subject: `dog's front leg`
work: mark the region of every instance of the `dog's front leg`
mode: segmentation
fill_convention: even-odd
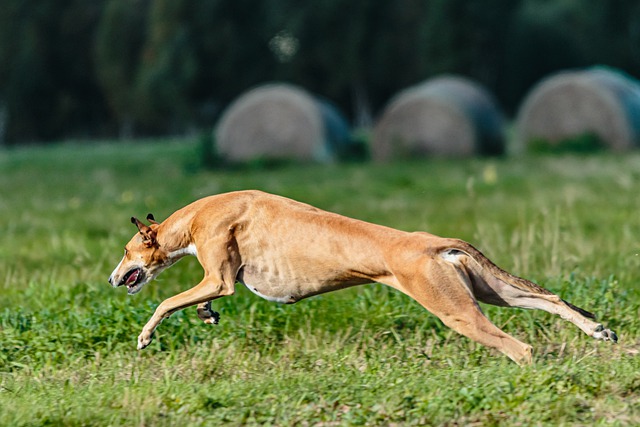
[[[168,317],[175,312],[190,306],[207,302],[225,296],[234,294],[234,284],[228,284],[220,278],[205,277],[198,285],[173,297],[167,299],[158,306],[153,315],[144,327],[138,338],[138,350],[144,349],[151,343],[154,331],[163,319]]]

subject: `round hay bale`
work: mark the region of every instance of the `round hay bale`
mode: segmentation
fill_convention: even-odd
[[[257,159],[314,161],[327,162],[337,159],[336,147],[348,140],[348,127],[345,120],[336,109],[327,102],[321,102],[305,91],[292,85],[273,83],[254,88],[238,97],[226,110],[221,117],[215,131],[216,146],[219,154],[225,159],[232,162],[243,162]]]
[[[384,110],[374,128],[372,143],[372,155],[375,160],[386,161],[396,158],[406,158],[416,156],[430,156],[463,157],[479,154],[500,154],[504,151],[503,116],[490,93],[480,85],[465,78],[454,76],[441,76],[404,90],[392,99]]]
[[[598,142],[615,151],[623,151],[638,146],[640,139],[640,86],[637,81],[611,69],[595,68],[586,70],[560,72],[544,79],[534,87],[526,97],[518,113],[516,122],[517,132],[517,146],[519,150],[526,148],[534,148],[541,143],[558,149],[568,141],[591,136],[597,137]]]

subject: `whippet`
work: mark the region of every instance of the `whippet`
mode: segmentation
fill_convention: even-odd
[[[367,283],[378,282],[396,289],[411,297],[457,332],[486,346],[497,349],[519,364],[531,363],[532,347],[510,336],[491,323],[481,310],[478,301],[500,306],[540,309],[561,316],[595,339],[617,342],[617,334],[594,321],[594,315],[565,301],[537,284],[510,274],[498,267],[467,242],[455,239],[443,238],[423,232],[406,232],[338,215],[286,198],[257,191],[241,191],[207,197],[189,204],[158,224],[150,213],[147,226],[136,218],[130,218],[139,230],[126,245],[124,256],[109,278],[112,287],[126,286],[129,294],[136,294],[147,283],[184,256],[195,255],[204,270],[204,278],[196,286],[162,302],[138,336],[138,350],[150,345],[154,331],[162,320],[178,310],[197,304],[197,315],[206,323],[217,323],[219,315],[211,309],[211,300],[234,294],[235,283],[239,282],[259,296],[271,301],[290,304],[311,296]]]

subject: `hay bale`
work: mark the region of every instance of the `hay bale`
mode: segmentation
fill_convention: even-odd
[[[623,151],[638,146],[640,139],[640,83],[612,69],[594,68],[585,70],[560,72],[544,79],[532,89],[525,99],[517,115],[517,145],[519,150],[531,147],[542,142],[552,147],[560,148],[565,141],[592,135],[609,148],[615,151]]]
[[[336,109],[325,101],[319,101],[302,89],[286,84],[268,84],[250,90],[239,97],[226,109],[218,123],[215,133],[217,152],[225,159],[232,162],[243,162],[258,159],[316,161],[325,162],[335,160],[337,156],[336,147],[347,142],[349,129],[344,119]]]
[[[463,157],[479,154],[501,154],[504,150],[503,117],[491,94],[480,85],[462,77],[452,76],[444,76],[428,80],[421,84],[404,90],[391,100],[374,127],[372,143],[372,154],[374,159],[380,161],[417,156],[430,156]]]

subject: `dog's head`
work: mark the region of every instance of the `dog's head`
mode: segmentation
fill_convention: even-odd
[[[150,222],[149,227],[133,216],[130,221],[137,226],[138,231],[126,245],[124,256],[109,278],[109,282],[113,287],[126,286],[129,294],[134,294],[140,291],[144,285],[154,279],[164,268],[168,267],[168,256],[165,251],[161,248],[157,240],[157,233],[159,225],[154,219],[153,215],[149,214],[146,219]]]

